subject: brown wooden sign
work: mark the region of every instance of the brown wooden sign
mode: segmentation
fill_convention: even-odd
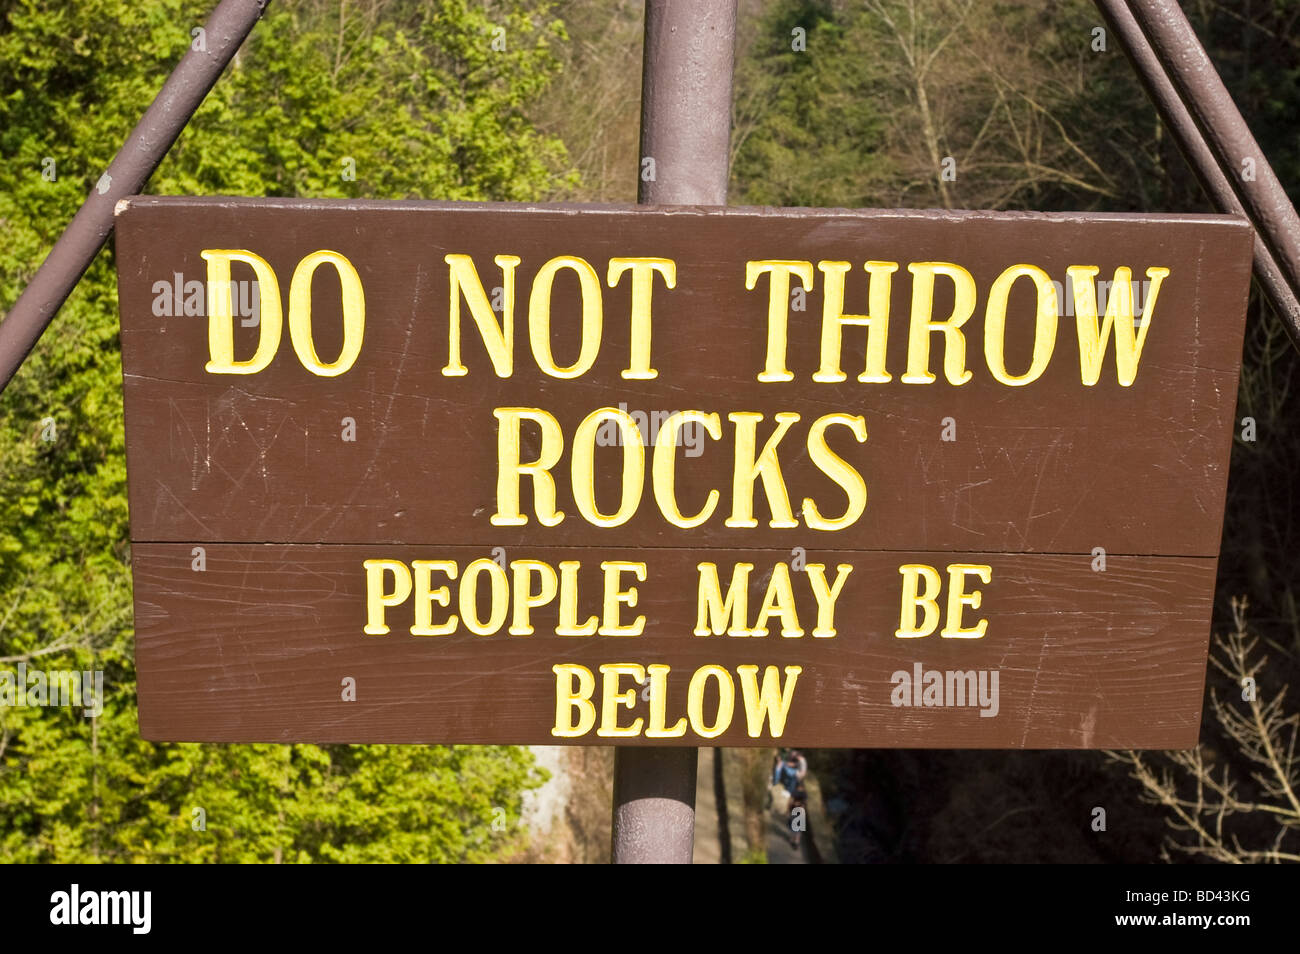
[[[1250,227],[1237,217],[1077,215],[135,198],[119,207],[117,229],[141,734],[155,740],[865,746],[952,747],[1190,747],[1197,737],[1252,244]]]

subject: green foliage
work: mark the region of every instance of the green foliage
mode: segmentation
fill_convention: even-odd
[[[108,700],[97,720],[66,709],[0,709],[0,857],[16,861],[436,861],[497,859],[516,851],[520,793],[539,779],[526,751],[467,747],[154,745],[140,740],[136,719],[116,292],[111,249],[99,257],[0,402],[0,670],[22,659],[46,669],[104,669]],[[1099,18],[1091,0],[743,0],[734,121],[732,201],[743,204],[845,206],[938,205],[943,199],[934,156],[956,158],[957,179],[944,185],[955,207],[1146,211],[1212,210],[1141,89],[1114,36],[1104,52],[1091,46]],[[540,114],[584,154],[591,196],[624,196],[636,183],[635,4],[565,0],[565,8],[594,18],[573,45],[548,5],[514,0],[276,0],[149,184],[155,193],[343,197],[531,200],[569,197],[579,187],[563,143],[531,121]],[[8,308],[191,41],[211,0],[0,0],[0,314]],[[1300,649],[1300,611],[1288,573],[1300,528],[1290,487],[1300,458],[1295,421],[1294,352],[1274,314],[1254,303],[1247,332],[1238,417],[1255,417],[1259,439],[1234,443],[1220,574],[1218,628],[1227,626],[1227,596],[1248,594],[1279,673],[1268,694],[1295,678]],[[1080,784],[1120,799],[1119,778],[1101,774],[1092,755],[980,753],[974,776],[966,754],[858,753],[871,787],[849,800],[897,799],[902,826],[889,857],[991,858],[1058,849],[1065,820],[1037,812]],[[1183,3],[1282,182],[1300,183],[1300,45],[1293,34],[1298,0]],[[1126,842],[1086,848],[1105,861],[1148,857],[1153,828],[1135,819]],[[1248,769],[1231,742],[1216,734],[1217,759]],[[559,46],[573,73],[554,98]],[[954,35],[932,61],[915,56]],[[1019,774],[1044,787],[1005,785]]]
[[[750,0],[762,17],[754,39],[739,52],[732,194],[737,202],[791,205],[934,206],[943,204],[937,158],[954,157],[956,178],[943,184],[953,207],[1122,212],[1216,212],[1145,93],[1117,38],[1087,0]],[[915,753],[857,751],[838,755],[840,792],[857,815],[848,822],[867,860],[1150,860],[1163,836],[1161,810],[1138,810],[1135,788],[1093,753]],[[1300,677],[1300,603],[1292,569],[1300,535],[1295,478],[1300,469],[1300,393],[1296,349],[1280,319],[1255,294],[1249,306],[1217,584],[1214,630],[1240,632],[1231,601],[1245,594],[1252,606],[1251,629],[1269,649],[1269,667],[1260,674],[1260,698],[1272,702]],[[1297,0],[1183,0],[1182,5],[1272,167],[1293,196],[1300,196],[1300,45]],[[1198,763],[1173,777],[1197,799],[1211,791],[1206,780],[1258,779],[1262,762],[1207,706]],[[1089,805],[1127,801],[1124,843],[1087,837],[1058,808],[1076,803],[1079,790],[1091,792]],[[1262,809],[1237,815],[1231,833],[1245,844],[1279,844],[1289,822],[1261,796]],[[1208,683],[1223,699],[1240,697],[1240,682],[1211,667]],[[793,27],[806,29],[807,51],[791,49]],[[1143,782],[1171,812],[1166,785]],[[1223,823],[1210,811],[1206,825]],[[1246,416],[1255,429],[1243,437]]]
[[[762,18],[752,50],[738,62],[736,84],[738,89],[733,170],[734,198],[738,204],[820,207],[856,207],[865,205],[874,185],[889,172],[881,147],[883,124],[874,87],[872,57],[862,55],[866,44],[862,19],[837,18],[829,0],[777,0]]]
[[[11,861],[477,861],[515,851],[521,793],[542,780],[527,751],[517,748],[266,745],[154,745],[139,739],[135,705],[121,380],[112,253],[100,254],[0,402],[0,668],[103,669],[107,699],[98,719],[67,709],[0,708],[0,856]],[[544,3],[399,0],[365,8],[340,0],[277,0],[150,182],[153,193],[337,197],[533,200],[567,192],[576,183],[561,142],[534,129],[526,114],[555,71],[554,46],[566,36]],[[176,0],[81,0],[74,4],[0,0],[0,302],[9,308],[191,41],[211,3]]]

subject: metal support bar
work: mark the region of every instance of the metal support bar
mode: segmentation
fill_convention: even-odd
[[[257,22],[269,0],[222,0],[205,25],[206,50],[190,49],[181,60],[106,171],[64,231],[33,278],[0,325],[0,393],[5,388],[93,260],[111,232],[115,206],[119,200],[141,192],[145,184]]]
[[[736,10],[736,0],[646,0],[644,37],[639,202],[643,204],[725,205],[729,174],[729,149]],[[698,750],[691,748],[618,748],[615,753],[612,849],[614,863],[691,863]]]
[[[1256,230],[1254,260],[1256,277],[1296,343],[1300,347],[1300,219],[1182,11],[1173,0],[1096,0],[1098,7],[1127,52],[1163,118],[1207,192],[1223,211],[1240,214],[1250,219]],[[1242,160],[1250,160],[1247,166],[1253,174],[1247,177]]]
[[[646,0],[643,64],[639,204],[724,206],[727,202],[736,0]]]
[[[696,748],[637,747],[615,749],[612,833],[612,861],[617,864],[688,864],[692,861],[698,752]]]

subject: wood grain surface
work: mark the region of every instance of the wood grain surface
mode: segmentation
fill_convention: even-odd
[[[834,638],[782,637],[775,625],[768,637],[695,636],[697,562],[713,560],[726,575],[737,560],[753,563],[751,613],[756,611],[774,563],[791,558],[789,552],[521,548],[508,559],[583,560],[579,591],[581,615],[599,614],[600,560],[641,560],[648,565],[635,613],[648,617],[643,636],[556,637],[554,604],[533,613],[534,635],[410,636],[411,609],[389,612],[390,634],[365,637],[365,558],[472,561],[489,555],[478,547],[210,545],[204,572],[194,572],[189,545],[136,544],[134,554],[141,732],[152,740],[495,743],[612,744],[592,734],[578,740],[554,738],[555,663],[574,662],[594,670],[604,662],[669,663],[669,722],[685,713],[686,680],[703,665],[801,666],[783,739],[805,746],[1034,748],[1187,747],[1195,743],[1199,726],[1215,560],[1200,558],[1116,557],[1097,573],[1086,556],[809,551],[810,562],[853,564],[836,608]],[[959,559],[993,567],[978,615],[989,622],[982,639],[898,638],[900,565],[911,561],[941,566]],[[976,707],[894,707],[891,675],[919,663],[927,670],[999,670],[999,712],[984,718]],[[771,735],[748,738],[739,704],[730,730],[706,744],[772,745]],[[791,574],[801,621],[809,632],[816,615],[805,573]],[[356,679],[356,702],[342,702],[343,678]],[[638,693],[638,710],[624,710],[624,723],[647,712]],[[691,734],[655,744],[702,744]],[[640,737],[617,744],[649,744]]]
[[[1250,266],[1252,230],[1237,217],[622,207],[135,197],[118,209],[117,236],[141,733],[150,740],[715,745],[773,745],[771,733],[748,734],[737,666],[800,667],[782,742],[807,746],[1028,748],[1189,747],[1197,740]],[[285,304],[295,264],[321,248],[340,252],[355,265],[365,291],[365,339],[354,367],[335,378],[309,374],[285,337],[273,362],[257,375],[211,375],[206,315],[156,315],[157,285],[205,281],[204,249],[252,249],[275,270]],[[412,600],[388,610],[391,633],[367,636],[366,559],[475,561],[580,561],[580,614],[600,613],[601,561],[645,562],[648,576],[623,618],[647,617],[641,636],[557,637],[555,601],[532,612],[535,634],[411,636]],[[991,282],[1014,264],[1033,264],[1067,288],[1069,266],[1096,266],[1103,281],[1124,265],[1140,283],[1149,267],[1167,268],[1133,385],[1120,386],[1112,353],[1096,386],[1083,385],[1074,316],[1061,314],[1050,364],[1038,380],[1016,388],[995,381],[985,354],[985,306]],[[599,407],[719,413],[723,436],[677,453],[676,494],[686,512],[721,494],[714,518],[688,529],[671,525],[656,508],[649,469],[638,511],[620,527],[595,527],[578,514],[569,479],[573,431]],[[595,672],[594,709],[602,725],[602,663],[668,664],[667,722],[687,714],[687,683],[702,666],[723,666],[735,681],[735,715],[721,735],[669,738],[555,737],[558,663]],[[843,329],[843,383],[818,382],[824,274],[788,317],[788,382],[763,382],[769,302],[767,277],[745,290],[747,260],[850,261],[843,311],[868,312],[866,261],[894,261],[884,383],[863,383],[865,329]],[[803,440],[809,423],[826,414],[861,415],[868,439],[828,431],[828,446],[864,477],[868,500],[861,519],[839,531],[774,527],[760,480],[753,497],[757,527],[731,527],[734,412],[760,412],[760,447],[779,413],[800,415],[778,455],[795,514],[806,496],[831,515],[844,510],[845,492],[818,467]],[[699,563],[751,562],[750,615],[762,601],[777,562],[854,566],[836,607],[834,638],[811,636],[818,611],[805,572],[790,573],[804,636],[780,636],[697,636]],[[542,263],[561,255],[585,258],[603,280],[601,348],[590,371],[572,380],[543,375],[529,350],[528,291]],[[567,443],[554,471],[562,523],[497,527],[498,407],[539,407],[554,415]],[[933,384],[906,384],[913,285],[908,263],[953,262],[971,272],[978,304],[963,330],[970,381],[958,386],[945,380],[943,335],[931,335]],[[493,256],[518,255],[513,375],[498,377],[462,301],[463,376],[449,377],[449,254],[472,255],[487,291],[502,281]],[[900,638],[900,565],[988,564],[993,577],[964,619],[989,621],[983,638]],[[651,380],[629,380],[631,283],[603,284],[609,258],[656,255],[678,263],[674,289],[655,279]],[[981,717],[979,706],[893,705],[894,673],[996,671],[997,715]],[[323,267],[313,282],[312,326],[316,350],[326,361],[343,347],[338,277]],[[1035,333],[1033,284],[1012,287],[1005,333],[1006,367],[1018,374],[1030,365]],[[561,365],[579,357],[579,284],[566,272],[553,285],[551,347]],[[621,449],[595,448],[595,498],[608,513],[620,497]],[[236,354],[251,355],[259,329],[236,324]],[[934,318],[952,311],[952,289],[937,282]],[[617,710],[622,725],[649,712],[638,686],[635,707]],[[720,692],[716,678],[703,695],[710,715]],[[355,680],[356,701],[343,701],[344,679]],[[521,511],[536,504],[525,480]]]
[[[1239,219],[749,210],[589,210],[264,201],[138,199],[117,219],[132,539],[153,541],[418,543],[434,539],[486,545],[825,546],[1039,552],[1112,552],[1202,556],[1217,555],[1250,260],[1250,231]],[[645,412],[687,410],[763,412],[763,436],[779,410],[815,417],[841,411],[865,417],[867,442],[831,433],[831,446],[859,467],[868,485],[868,510],[853,527],[833,533],[769,527],[760,493],[757,529],[727,528],[719,517],[689,531],[666,524],[648,498],[629,523],[608,531],[577,520],[563,479],[558,504],[569,517],[557,527],[493,527],[497,454],[495,406],[538,406],[556,415],[566,436],[597,407],[622,405]],[[593,370],[573,381],[546,377],[533,365],[520,315],[514,376],[498,379],[465,316],[465,377],[443,376],[448,359],[448,283],[445,253],[472,254],[489,287],[494,254],[517,254],[521,299],[539,265],[559,253],[586,257],[601,275],[611,255],[662,255],[678,261],[677,289],[655,288],[653,352],[656,380],[627,381],[629,282],[605,291],[604,343]],[[366,338],[356,366],[337,378],[317,378],[300,367],[286,339],[268,370],[252,375],[206,375],[207,319],[152,315],[152,284],[176,274],[204,278],[203,248],[253,248],[276,269],[284,293],[298,259],[323,246],[350,256],[366,288]],[[1062,318],[1052,363],[1041,379],[1018,389],[996,383],[982,364],[983,293],[1002,270],[1021,261],[1038,265],[1063,284],[1069,264],[1096,264],[1107,279],[1118,265],[1168,267],[1134,385],[1119,387],[1111,357],[1097,386],[1082,386],[1073,318]],[[744,290],[745,262],[753,257],[854,262],[845,308],[866,312],[866,260],[900,261],[893,285],[887,384],[857,383],[866,334],[846,328],[843,384],[814,383],[821,322],[819,284],[790,322],[790,382],[763,383],[767,289]],[[980,306],[967,324],[969,384],[905,385],[910,261],[952,261],[970,270],[981,290]],[[683,508],[700,505],[711,488],[729,489],[732,457],[725,438],[677,466]],[[843,500],[837,487],[800,454],[798,430],[784,443],[782,464],[791,498],[814,495],[831,511]],[[338,281],[322,268],[313,315],[322,355],[339,353]],[[567,362],[577,355],[576,282],[555,282],[555,353]],[[1008,364],[1028,366],[1033,298],[1026,282],[1008,324]],[[616,497],[617,448],[597,448],[599,500]],[[356,441],[340,440],[344,417],[356,421]],[[256,329],[237,327],[248,355]],[[940,439],[948,417],[955,421],[956,441]],[[938,283],[936,313],[952,308]],[[936,335],[934,369],[943,363]]]

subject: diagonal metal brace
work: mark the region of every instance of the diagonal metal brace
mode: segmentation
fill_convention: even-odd
[[[139,193],[259,19],[270,0],[222,0],[205,25],[206,50],[189,49],[46,258],[0,325],[0,392],[4,390],[112,232],[114,209],[119,200]]]
[[[1222,211],[1248,217],[1255,229],[1254,274],[1296,345],[1300,347],[1300,217],[1263,154],[1182,10],[1174,0],[1096,0],[1097,6],[1124,47],[1160,113],[1207,192]]]
[[[1300,218],[1241,116],[1182,11],[1174,0],[1096,0],[1099,9],[1126,49],[1156,105],[1208,193],[1222,210],[1246,216],[1256,228],[1255,275],[1295,342],[1300,347]],[[138,194],[263,13],[269,0],[222,0],[206,24],[209,49],[188,51],[0,326],[0,393],[7,385],[111,233],[114,207],[119,199]],[[1243,176],[1240,163],[1250,159],[1254,177]]]

